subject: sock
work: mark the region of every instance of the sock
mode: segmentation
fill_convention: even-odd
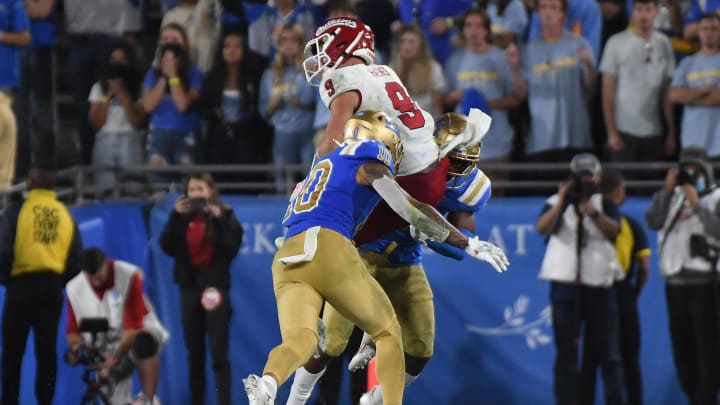
[[[383,405],[382,394],[382,390],[380,385],[376,385],[370,392],[370,404],[373,405]]]
[[[270,388],[270,392],[272,397],[273,402],[275,398],[277,393],[277,384],[276,379],[269,375],[263,375],[261,379],[266,385],[266,386]]]
[[[414,376],[406,372],[405,375],[405,387],[409,386],[410,384],[416,380],[419,376],[419,374]]]
[[[369,393],[370,405],[383,405],[382,396],[382,390],[380,385],[376,385]],[[405,387],[409,386],[413,382],[417,379],[419,375],[414,376],[406,372],[405,375]]]
[[[363,334],[361,345],[370,345],[375,348],[375,344],[370,335],[365,332]]]
[[[313,374],[307,371],[304,367],[301,367],[296,370],[291,389],[286,405],[304,405],[311,395],[315,385],[325,372],[326,368],[324,368],[316,374]]]
[[[144,393],[143,396],[143,405],[153,405],[154,403],[154,397],[153,395],[149,395]]]

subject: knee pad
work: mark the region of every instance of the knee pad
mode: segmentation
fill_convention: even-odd
[[[132,347],[132,351],[137,359],[144,359],[152,357],[157,354],[159,349],[159,345],[157,341],[154,336],[149,333],[145,331],[140,331],[135,337]]]

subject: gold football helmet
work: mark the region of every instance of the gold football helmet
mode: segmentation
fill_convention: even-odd
[[[398,129],[396,126],[385,113],[373,110],[358,111],[345,124],[343,140],[346,141],[376,140],[384,144],[390,151],[394,164],[394,168],[396,173],[403,155],[403,147],[400,138]]]
[[[447,154],[451,164],[448,174],[454,178],[459,177],[466,176],[472,172],[473,168],[477,166],[480,156],[481,143],[470,146],[460,145]],[[436,144],[441,148],[465,130],[467,126],[467,116],[457,113],[445,113],[438,117],[435,123],[434,136]],[[462,182],[450,188],[458,188],[465,184]]]

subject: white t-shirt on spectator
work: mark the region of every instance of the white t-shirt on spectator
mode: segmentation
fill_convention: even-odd
[[[421,94],[411,94],[411,97],[414,99],[421,109],[432,113],[434,112],[432,100],[432,92],[437,91],[444,92],[447,84],[445,78],[441,65],[437,62],[433,60],[431,63],[430,82],[430,90]]]
[[[117,98],[112,98],[109,103],[107,115],[105,123],[102,128],[100,128],[98,132],[136,132],[136,130],[131,124],[128,119],[122,104]],[[88,101],[91,102],[101,102],[103,97],[102,87],[99,81],[92,86]]]

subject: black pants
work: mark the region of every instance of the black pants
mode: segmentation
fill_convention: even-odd
[[[16,179],[25,178],[28,172],[30,163],[39,158],[55,158],[57,141],[52,135],[57,133],[57,117],[55,103],[55,67],[54,48],[50,46],[23,50],[21,61],[22,71],[20,88],[14,106],[17,115],[18,131],[16,167]]]
[[[625,386],[627,393],[628,405],[641,405],[643,402],[642,379],[640,367],[640,326],[639,315],[637,305],[637,293],[633,287],[623,285],[618,287],[618,303],[620,326],[620,350],[623,363],[623,367]]]
[[[184,338],[188,353],[189,380],[192,405],[204,405],[205,394],[206,358],[206,333],[209,340],[210,351],[212,360],[212,366],[215,376],[217,399],[217,403],[221,405],[229,405],[231,401],[230,391],[231,373],[228,351],[229,327],[231,315],[231,308],[228,291],[220,290],[222,294],[222,303],[217,309],[210,311],[205,310],[201,304],[202,287],[181,287],[181,313]]]
[[[58,326],[63,304],[63,286],[59,276],[45,274],[26,276],[11,280],[7,285],[5,302],[2,315],[2,398],[2,405],[18,405],[21,367],[29,332],[33,329],[36,363],[35,393],[39,405],[51,405],[54,396],[57,370],[57,359],[56,346]]]
[[[552,300],[552,319],[557,353],[554,368],[554,388],[556,403],[562,405],[591,402],[590,397],[594,397],[595,367],[601,366],[605,392],[605,403],[609,405],[622,404],[622,369],[618,339],[618,321],[616,292],[614,288],[587,287],[583,286],[577,300]],[[583,363],[596,366],[583,368],[582,373],[578,373],[578,348],[581,323],[584,323],[583,344]],[[587,383],[593,379],[592,387]],[[592,370],[592,376],[588,371]]]
[[[637,296],[631,284],[617,286],[617,305],[619,318],[619,348],[622,359],[624,383],[627,394],[627,405],[642,405],[642,380],[639,361],[640,349],[640,327],[637,306]],[[583,358],[581,373],[582,382],[581,386],[583,393],[581,397],[581,403],[585,405],[594,403],[596,375],[595,371],[599,365],[597,358],[593,358],[587,351]]]
[[[719,384],[720,369],[718,355],[718,333],[715,297],[715,287],[710,283],[697,285],[666,285],[666,294],[673,354],[676,368],[681,387],[688,397],[689,403],[693,405],[716,404]]]

